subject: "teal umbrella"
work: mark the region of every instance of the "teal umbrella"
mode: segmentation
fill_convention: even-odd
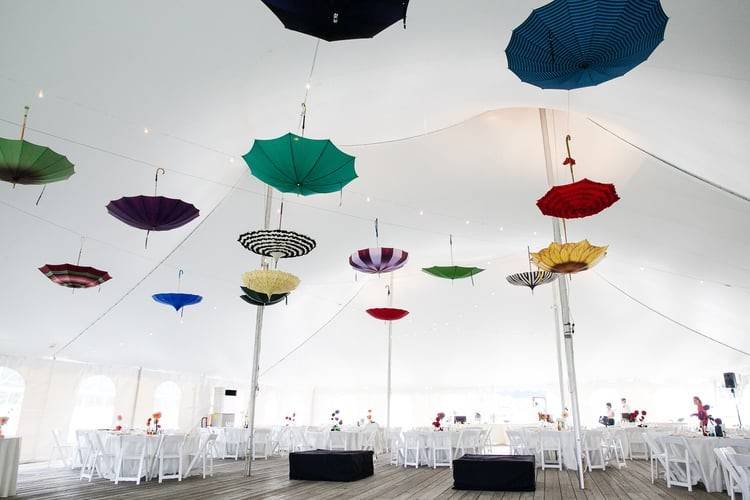
[[[328,139],[322,140],[310,139],[290,133],[274,139],[264,140],[256,139],[250,151],[243,156],[250,169],[253,176],[282,192],[307,195],[340,191],[346,185],[357,177],[354,166],[355,158],[341,151]]]

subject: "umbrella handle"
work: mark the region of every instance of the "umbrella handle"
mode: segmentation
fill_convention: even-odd
[[[573,171],[573,167],[575,163],[572,157],[570,146],[571,137],[568,133],[565,138],[565,141],[567,153],[566,163],[570,160],[569,166],[571,174],[572,181],[575,182],[574,172]]]
[[[24,113],[21,130],[20,136],[20,140],[23,141],[25,133],[27,122],[28,115],[30,107],[28,105],[24,107]]]
[[[161,172],[162,175],[165,174],[165,169],[160,167],[156,168],[155,177],[154,196],[158,195],[157,194],[157,189],[159,173]]]

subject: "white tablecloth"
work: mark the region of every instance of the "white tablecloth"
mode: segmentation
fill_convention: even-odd
[[[10,496],[14,496],[16,493],[17,476],[20,452],[21,437],[11,437],[9,438],[0,438],[0,498],[4,498]]]
[[[740,453],[750,453],[750,439],[742,438],[723,438],[698,436],[685,438],[693,454],[699,462],[701,469],[702,482],[708,492],[720,492],[724,489],[723,478],[719,462],[713,450],[722,447],[731,447],[736,449]]]
[[[577,464],[575,448],[575,438],[574,431],[569,430],[563,431],[554,431],[559,433],[561,437],[562,453],[562,459],[563,465],[566,469],[577,470]],[[540,444],[541,428],[524,428],[523,432],[528,447],[540,450]],[[539,452],[537,454],[537,466],[541,466],[541,456]]]
[[[114,433],[112,432],[100,431],[99,434],[103,447],[105,455],[102,460],[102,473],[107,479],[114,480],[115,476],[115,463],[124,442],[145,437],[147,444],[146,456],[142,471],[144,477],[152,459],[156,453],[159,441],[162,436],[152,435],[134,435]],[[138,462],[129,460],[123,463],[120,476],[131,477],[137,474],[138,466]],[[164,474],[175,474],[179,466],[178,460],[165,460],[164,469]]]

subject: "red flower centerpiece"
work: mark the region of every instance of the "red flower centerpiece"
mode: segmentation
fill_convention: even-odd
[[[435,419],[432,423],[432,427],[433,426],[435,431],[443,431],[442,422],[442,421],[445,417],[445,413],[441,412],[438,412]]]

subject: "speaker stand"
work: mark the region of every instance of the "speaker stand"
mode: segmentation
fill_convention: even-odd
[[[739,426],[739,429],[742,429],[742,423],[739,409],[736,397],[735,388],[731,388],[731,392],[733,396],[737,413]]]

